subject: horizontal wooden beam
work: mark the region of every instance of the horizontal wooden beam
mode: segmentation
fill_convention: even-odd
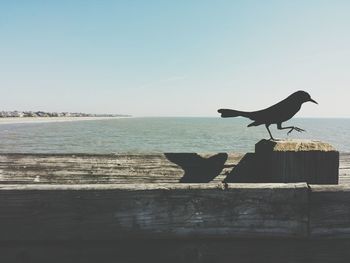
[[[167,153],[163,154],[107,154],[102,155],[96,154],[0,154],[0,184],[119,184],[176,183],[212,183],[216,184],[222,181],[247,183],[252,181],[251,174],[256,173],[254,169],[254,160],[251,153],[244,154],[232,153]],[[350,182],[350,154],[340,154],[339,175],[339,183]],[[256,176],[252,176],[255,181]]]
[[[327,185],[329,186],[311,185],[310,188],[310,227],[310,236],[317,238],[350,238],[350,184],[342,184],[344,185],[333,186]]]
[[[86,263],[105,262],[165,262],[178,263],[201,262],[229,262],[240,263],[263,262],[273,263],[288,262],[308,263],[313,262],[322,263],[349,262],[350,256],[350,240],[282,239],[202,239],[176,240],[149,240],[98,241],[52,242],[48,241],[26,242],[0,242],[1,262],[30,262],[71,263],[82,262]]]
[[[315,185],[308,185],[304,183],[288,184],[178,184],[141,184],[63,185],[0,185],[0,241],[8,241],[111,240],[154,238],[159,239],[196,238],[315,238],[350,239],[350,185],[325,186]]]
[[[128,238],[229,238],[260,237],[280,237],[299,238],[306,237],[308,232],[308,186],[304,183],[291,184],[222,184],[218,185],[208,184],[166,184],[98,185],[0,185],[0,241],[84,240],[118,240]]]
[[[211,154],[207,153],[165,153],[163,154],[61,154],[0,154],[0,183],[9,184],[95,184],[166,183],[206,183],[210,182],[217,183],[223,181],[244,155],[235,153],[215,153]]]

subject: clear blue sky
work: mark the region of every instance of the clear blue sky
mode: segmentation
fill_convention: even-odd
[[[306,104],[298,116],[329,117],[350,117],[350,1],[305,1],[256,1],[186,0],[168,1],[164,0],[86,1],[9,1],[0,0],[0,110],[16,110],[77,111],[97,113],[124,113],[139,116],[218,116],[216,110],[221,107],[250,110],[266,107],[299,89],[308,91],[321,105]]]

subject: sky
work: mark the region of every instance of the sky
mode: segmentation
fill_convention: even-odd
[[[136,116],[218,116],[217,108],[229,108],[243,110],[257,110],[272,105],[297,90],[306,90],[320,104],[305,103],[297,117],[350,117],[350,1],[344,0],[323,1],[303,0],[286,1],[178,0],[174,1],[166,0],[64,1],[36,1],[0,0],[0,110],[31,110],[129,114]]]

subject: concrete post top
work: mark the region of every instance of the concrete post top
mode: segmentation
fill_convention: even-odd
[[[255,145],[255,153],[262,152],[310,152],[315,151],[328,152],[332,152],[337,151],[333,146],[328,143],[322,142],[323,141],[311,140],[292,139],[288,140],[278,140],[274,141],[264,139],[260,141]]]

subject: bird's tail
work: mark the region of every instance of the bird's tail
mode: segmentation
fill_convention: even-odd
[[[221,117],[223,118],[232,117],[236,117],[240,116],[249,118],[249,112],[240,111],[229,109],[219,109],[218,112],[221,113]]]

